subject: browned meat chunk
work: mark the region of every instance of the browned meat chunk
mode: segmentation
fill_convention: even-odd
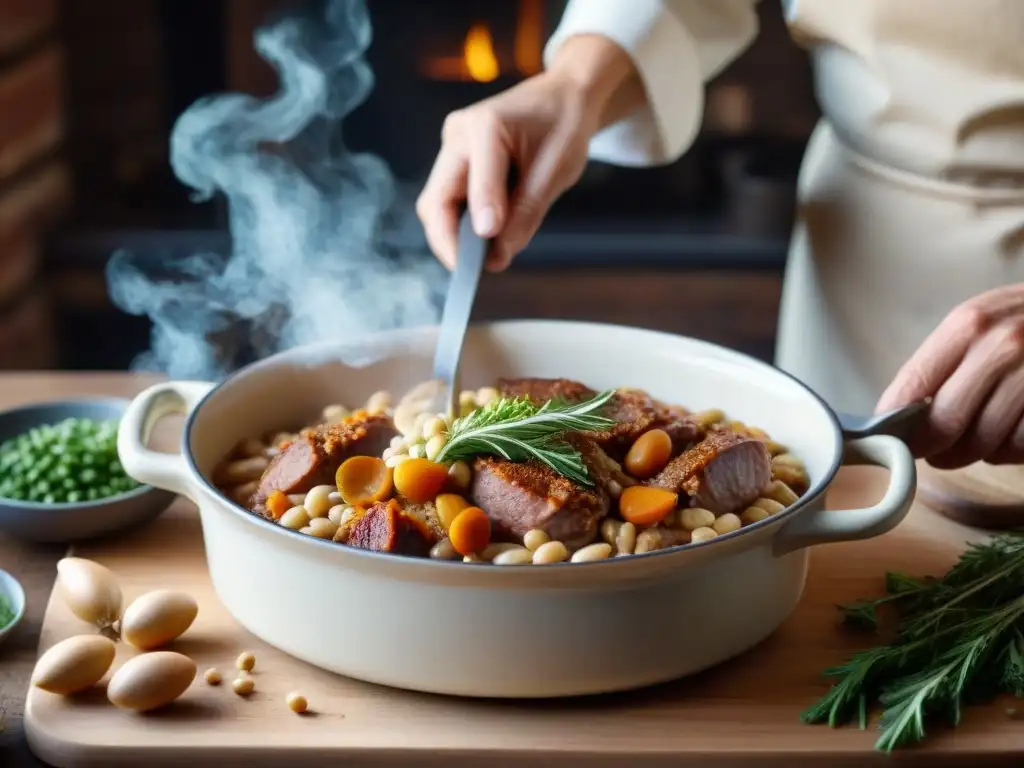
[[[380,455],[397,433],[388,416],[358,414],[339,424],[325,425],[302,432],[299,437],[273,459],[260,479],[258,488],[250,502],[252,510],[262,515],[264,502],[272,491],[279,490],[287,494],[306,492],[316,485],[333,483],[336,470],[344,460],[355,455]]]
[[[613,496],[617,495],[609,491],[613,482],[622,488],[636,484],[635,480],[624,472],[621,465],[607,454],[596,441],[590,437],[580,433],[569,433],[564,435],[562,439],[569,443],[579,451],[583,460],[587,467],[589,476],[596,485],[609,492]]]
[[[693,418],[651,398],[645,391],[622,389],[609,402],[604,414],[618,423],[607,431],[589,435],[613,458],[620,461],[638,437],[650,429],[659,428],[664,430],[672,437],[674,453],[685,450],[703,437],[704,432]],[[575,402],[595,396],[596,392],[582,383],[566,379],[523,378],[519,379],[499,379],[498,390],[504,396],[525,396],[538,404],[557,398]]]
[[[567,379],[526,378],[508,379],[498,379],[497,387],[501,395],[505,397],[526,397],[531,401],[538,404],[555,399],[560,399],[570,402],[576,402],[593,397],[598,393],[581,383]]]
[[[649,430],[658,428],[667,432],[672,439],[674,453],[685,450],[704,437],[704,431],[693,418],[651,398],[647,393],[637,390],[620,390],[610,402],[605,415],[617,422],[609,431],[592,435],[609,455],[617,459],[622,459],[636,439]]]
[[[535,462],[517,463],[492,458],[479,458],[475,460],[471,496],[491,519],[494,538],[520,540],[531,529],[538,528],[570,547],[582,546],[591,542],[596,536],[600,522],[609,512],[610,498],[602,487],[585,488],[556,473],[546,466]]]
[[[427,557],[431,547],[437,540],[433,532],[419,519],[404,512],[398,502],[393,499],[386,502],[377,502],[366,510],[352,526],[345,542],[349,546],[368,550],[420,557]]]
[[[771,481],[771,460],[769,452],[762,441],[740,436],[730,431],[717,431],[710,434],[699,444],[671,461],[649,484],[687,494],[693,498],[694,505],[708,509],[716,514],[735,512],[754,501]]]
[[[433,501],[422,503],[414,502],[401,496],[395,496],[405,514],[416,519],[430,530],[436,540],[443,538],[446,534],[438,516],[436,506]]]

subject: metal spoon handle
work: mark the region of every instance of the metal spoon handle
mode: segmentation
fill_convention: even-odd
[[[931,404],[931,397],[888,412],[867,417],[857,416],[836,412],[846,439],[854,439],[881,434],[890,435],[902,438],[923,418]]]
[[[474,230],[468,210],[461,218],[458,242],[458,258],[449,286],[442,316],[435,354],[433,369],[434,378],[443,382],[446,387],[446,403],[450,416],[457,413],[457,391],[460,360],[467,329],[490,241],[480,238]]]

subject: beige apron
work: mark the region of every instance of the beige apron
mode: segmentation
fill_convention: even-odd
[[[796,0],[788,11],[793,37],[811,50],[819,97],[824,116],[807,149],[799,185],[799,213],[789,256],[781,310],[776,363],[814,388],[836,409],[868,414],[901,365],[952,308],[970,297],[1004,284],[1024,282],[1024,0]]]

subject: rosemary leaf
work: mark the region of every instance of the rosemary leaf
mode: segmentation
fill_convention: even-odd
[[[601,413],[616,391],[607,390],[588,400],[574,403],[553,400],[538,406],[526,398],[501,398],[455,421],[448,431],[445,444],[437,457],[438,461],[470,460],[479,455],[499,456],[514,462],[537,460],[562,476],[588,487],[593,485],[582,456],[572,445],[561,438],[569,432],[598,431],[610,428],[615,422]]]
[[[886,574],[886,597],[839,606],[846,621],[878,627],[877,608],[889,602],[900,616],[893,642],[856,653],[846,663],[825,671],[824,675],[836,681],[822,699],[802,714],[803,721],[838,726],[856,719],[865,728],[869,706],[880,705],[882,712],[877,749],[887,752],[925,739],[928,719],[943,713],[956,726],[963,705],[991,699],[997,693],[1024,695],[1024,535],[1004,534],[983,543],[969,545],[956,565],[939,579],[918,579],[895,573]]]

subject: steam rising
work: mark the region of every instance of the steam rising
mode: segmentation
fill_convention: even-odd
[[[339,123],[365,100],[373,86],[373,74],[362,56],[371,42],[371,26],[363,0],[327,0],[305,15],[292,15],[256,33],[256,50],[278,70],[280,92],[266,101],[241,94],[220,95],[195,102],[178,120],[171,136],[171,162],[177,177],[205,201],[220,191],[228,200],[232,252],[227,259],[213,254],[198,254],[153,268],[124,252],[113,255],[106,274],[112,301],[127,313],[149,316],[154,324],[151,350],[132,363],[135,370],[160,370],[175,378],[218,379],[234,368],[240,347],[256,358],[305,343],[352,339],[377,330],[436,322],[446,273],[422,250],[422,233],[400,245],[401,225],[414,223],[410,194],[401,199],[387,164],[378,157],[345,150]]]

